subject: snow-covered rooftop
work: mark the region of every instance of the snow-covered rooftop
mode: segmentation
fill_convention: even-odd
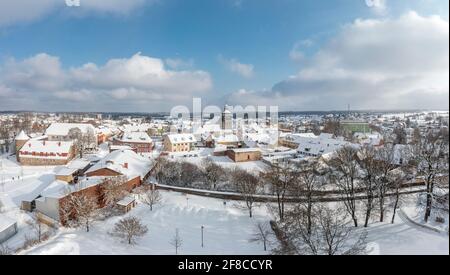
[[[125,133],[124,133],[121,139],[122,142],[141,143],[150,143],[154,142],[152,140],[146,132],[127,132]]]
[[[235,142],[239,142],[239,138],[236,135],[232,134],[225,134],[227,135],[222,135],[217,137],[213,137],[214,140],[219,143],[223,142],[224,143]]]
[[[136,200],[135,199],[135,198],[131,196],[127,196],[121,200],[117,202],[117,205],[123,206],[127,206]]]
[[[86,173],[93,172],[105,168],[112,170],[121,174],[128,177],[129,179],[138,176],[142,178],[148,173],[150,169],[151,161],[148,159],[139,155],[133,151],[129,150],[117,150],[112,152],[107,155],[88,170]]]
[[[19,151],[20,157],[46,158],[53,159],[66,159],[70,154],[71,149],[73,144],[72,142],[52,141],[28,140],[24,145]]]
[[[166,136],[168,137],[168,138],[172,144],[183,143],[193,143],[198,142],[193,134],[170,134]]]
[[[57,136],[66,136],[68,135],[70,130],[74,128],[78,128],[83,134],[85,134],[89,131],[95,132],[95,128],[91,124],[77,123],[52,123],[47,129],[45,133],[46,135]]]
[[[73,192],[79,191],[87,188],[93,186],[100,184],[103,181],[104,177],[89,177],[91,178],[86,178],[82,180],[76,184],[68,184],[67,182],[56,180],[53,182],[46,188],[41,192],[41,196],[45,198],[55,198],[57,199],[62,198]]]
[[[0,214],[0,232],[1,232],[12,226],[17,222],[8,217],[4,215]]]
[[[15,140],[20,141],[25,141],[30,139],[30,137],[28,135],[27,136],[23,130],[15,137]]]

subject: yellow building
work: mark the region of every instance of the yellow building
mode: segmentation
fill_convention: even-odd
[[[163,142],[164,146],[164,151],[169,152],[187,152],[191,151],[195,148],[195,144],[197,141],[194,135],[192,134],[169,134],[164,136]]]

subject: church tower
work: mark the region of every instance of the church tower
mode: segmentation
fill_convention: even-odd
[[[226,105],[225,104],[224,110],[222,114],[222,129],[225,130],[232,130],[232,122],[233,116],[231,111],[230,110],[230,106]]]

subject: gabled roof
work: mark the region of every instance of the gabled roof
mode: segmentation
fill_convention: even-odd
[[[239,142],[239,138],[235,135],[233,134],[229,134],[225,135],[222,135],[218,137],[213,137],[213,139],[217,142]]]
[[[117,150],[110,153],[90,168],[86,173],[90,173],[105,168],[114,171],[123,175],[130,179],[139,176],[143,178],[150,170],[151,161],[148,159],[137,154],[133,151],[129,150]]]
[[[52,123],[47,129],[45,133],[46,135],[61,136],[66,136],[68,135],[70,130],[74,128],[78,128],[81,132],[85,134],[86,133],[90,130],[94,133],[95,133],[95,128],[91,124],[75,123]]]
[[[23,130],[15,137],[16,142],[17,141],[26,141],[30,139],[30,137],[28,135],[27,136]]]
[[[40,194],[43,198],[52,198],[59,199],[65,197],[71,193],[79,191],[99,184],[103,181],[104,177],[90,177],[83,180],[75,184],[68,184],[67,182],[56,180],[43,190]]]
[[[167,136],[169,140],[172,144],[183,143],[193,143],[198,142],[193,134],[169,134]]]
[[[154,142],[152,140],[146,132],[127,132],[125,133],[124,133],[121,139],[122,142],[143,143],[150,143]]]
[[[0,214],[0,232],[1,232],[7,229],[17,223],[16,222],[16,221],[2,214]]]
[[[34,140],[28,140],[19,151],[20,157],[46,158],[57,159],[61,158],[62,160],[68,158],[59,154],[70,154],[73,142],[48,141]],[[50,155],[42,156],[36,155],[26,154],[26,152],[31,153],[35,152],[37,154],[43,153],[46,154],[46,153],[50,154],[52,153],[56,155],[52,156]]]

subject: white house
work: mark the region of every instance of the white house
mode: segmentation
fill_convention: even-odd
[[[95,132],[95,128],[92,124],[76,123],[52,123],[46,130],[45,134],[48,138],[49,141],[69,141],[73,139],[69,136],[72,129],[78,129],[82,135],[91,135],[92,144],[88,146],[97,147],[97,138]]]

